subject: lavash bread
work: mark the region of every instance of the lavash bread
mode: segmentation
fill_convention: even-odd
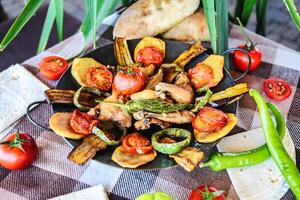
[[[179,23],[184,19],[194,13],[200,4],[200,0],[139,0],[123,12],[120,16],[116,22],[113,32],[114,37],[123,37],[127,39],[132,39],[141,38],[147,36],[154,36],[158,34],[166,31],[173,27]]]
[[[169,30],[163,34],[163,37],[167,39],[177,40],[184,41],[195,41],[199,40],[204,41],[210,41],[209,31],[207,26],[206,19],[204,14],[203,9],[200,9],[190,16],[186,18],[180,23],[173,27]]]

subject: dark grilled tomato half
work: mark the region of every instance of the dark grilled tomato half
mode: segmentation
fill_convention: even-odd
[[[107,67],[100,65],[102,66],[94,67],[90,67],[87,71],[85,75],[86,79],[86,85],[91,87],[92,86],[96,87],[100,90],[107,91],[111,88],[113,80],[113,76],[112,72],[107,69]]]
[[[266,79],[263,83],[263,89],[267,96],[277,101],[281,101],[287,98],[291,95],[291,85],[284,80],[275,78],[268,78],[270,79]]]
[[[131,133],[124,137],[124,138],[122,141],[122,145],[125,150],[130,153],[135,154],[146,154],[152,151],[153,148],[150,141],[144,136],[139,133]]]
[[[75,132],[79,134],[88,135],[92,133],[92,131],[93,127],[97,125],[100,122],[92,116],[87,114],[87,113],[80,112],[79,110],[75,109],[72,114],[71,117],[70,121],[70,125]]]
[[[161,65],[163,61],[163,55],[159,49],[153,46],[149,46],[151,47],[146,47],[138,51],[137,60],[137,62],[142,63],[144,65],[148,65],[153,64],[157,66]]]

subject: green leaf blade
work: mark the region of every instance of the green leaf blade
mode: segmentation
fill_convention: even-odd
[[[216,2],[216,8],[217,16],[216,14],[217,30],[217,54],[221,54],[226,50],[228,49],[228,31],[229,33],[228,26],[228,1],[226,0],[215,0]],[[228,66],[228,58],[227,57],[229,56],[226,56],[226,62],[225,62],[227,65],[225,66]]]
[[[96,37],[97,21],[97,1],[93,0],[88,0],[86,2],[87,4],[87,8],[89,12],[88,11],[89,15],[89,18],[92,30],[92,32],[93,44],[94,50],[96,46]]]
[[[52,30],[53,25],[55,20],[56,15],[56,11],[55,4],[54,0],[51,0],[49,5],[46,17],[44,23],[43,28],[40,39],[37,51],[37,53],[43,52],[41,51],[45,50],[50,34]]]
[[[266,19],[266,10],[268,2],[268,0],[258,0],[256,4],[256,17],[257,21],[256,28],[256,33],[260,34],[264,36],[265,36],[266,32],[265,33]]]
[[[300,18],[299,14],[297,10],[297,8],[295,4],[294,0],[283,0],[283,1],[285,4],[289,12],[291,17],[299,31],[300,31]]]
[[[0,51],[1,51],[9,45],[9,44],[17,35],[30,19],[42,4],[44,0],[29,0],[23,9],[20,14],[16,19],[13,24],[8,31],[3,39],[0,44]]]
[[[256,0],[245,0],[245,3],[244,4],[242,13],[241,18],[240,18],[243,25],[246,26],[249,20],[254,7],[256,3]]]
[[[214,53],[217,53],[217,36],[216,27],[216,23],[215,16],[216,18],[215,9],[214,0],[204,0],[202,1],[205,15],[207,24],[208,26],[210,36],[211,44],[212,48]]]
[[[58,35],[59,42],[60,41],[64,40],[63,39],[63,19],[64,15],[63,4],[63,0],[54,0],[55,2],[56,18],[56,24]]]

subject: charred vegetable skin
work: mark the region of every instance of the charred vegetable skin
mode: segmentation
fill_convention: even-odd
[[[114,49],[115,57],[117,61],[118,64],[122,66],[130,66],[134,64],[132,60],[130,52],[128,48],[127,41],[123,38],[119,38],[118,36],[115,40],[114,45]]]
[[[272,157],[285,179],[289,185],[295,196],[297,200],[300,200],[300,173],[296,165],[285,149],[281,141],[277,131],[270,115],[268,107],[265,101],[258,91],[254,89],[250,89],[249,94],[255,101],[259,110],[261,123],[268,148]]]
[[[255,165],[260,163],[266,160],[270,157],[270,153],[268,148],[266,144],[262,146],[255,149],[250,150],[236,153],[216,153],[211,156],[210,160],[205,163],[200,164],[200,167],[209,167],[211,170],[216,171],[220,171],[225,169],[242,167]],[[266,104],[268,105],[272,112],[275,118],[277,128],[276,128],[280,138],[282,140],[285,134],[286,127],[285,126],[285,122],[283,116],[276,106],[270,103]]]
[[[81,111],[87,112],[88,111],[95,106],[95,104],[94,102],[86,101],[80,101],[80,97],[81,97],[83,92],[86,92],[91,94],[91,99],[93,99],[92,95],[95,95],[99,97],[99,98],[103,97],[107,97],[110,96],[110,93],[106,92],[102,92],[95,87],[86,87],[84,86],[80,88],[75,92],[73,99],[73,104]],[[95,99],[94,100],[95,102]]]
[[[155,99],[140,99],[136,100],[131,100],[126,102],[126,104],[122,104],[118,103],[103,101],[98,101],[96,102],[106,103],[120,107],[124,109],[130,113],[134,113],[139,111],[141,110],[156,113],[168,113],[182,110],[190,108],[194,106],[190,104],[175,104]]]
[[[183,149],[190,144],[191,138],[191,133],[188,131],[184,129],[176,128],[170,128],[158,132],[152,135],[151,140],[151,142],[155,150],[162,153],[167,154],[174,154],[179,152]],[[182,141],[171,143],[161,143],[160,140],[163,137],[165,137],[177,139],[183,139]]]
[[[201,97],[201,99],[197,102],[195,106],[191,111],[195,113],[199,112],[207,103],[212,95],[212,91],[209,89],[207,89],[206,92],[205,96]]]

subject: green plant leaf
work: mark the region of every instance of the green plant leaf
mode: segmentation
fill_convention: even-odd
[[[283,0],[283,1],[285,4],[290,14],[290,15],[299,31],[300,31],[300,18],[299,14],[297,10],[297,8],[295,4],[294,0]]]
[[[236,3],[234,14],[234,19],[238,18],[236,17],[241,18],[242,13],[245,1],[246,0],[237,0]]]
[[[252,12],[255,4],[256,4],[256,0],[245,0],[245,2],[243,8],[242,14],[240,18],[241,21],[244,26],[246,26],[248,22]]]
[[[216,2],[216,11],[217,33],[217,54],[221,54],[226,50],[228,49],[228,6],[228,1],[226,0],[215,0]],[[226,66],[228,66],[228,61],[226,58]]]
[[[59,41],[62,41],[63,39],[63,18],[64,14],[63,5],[63,0],[54,0],[55,2],[56,18],[56,24],[58,36]]]
[[[215,16],[216,18],[215,9],[214,0],[202,0],[205,16],[209,31],[211,43],[212,48],[214,53],[217,53],[217,40],[216,25],[216,21]]]
[[[44,0],[29,0],[23,9],[20,14],[14,22],[13,24],[8,31],[3,39],[0,44],[0,51],[7,47],[9,44],[16,36],[26,24],[38,9],[42,4]]]
[[[92,29],[93,46],[95,50],[96,44],[96,37],[97,21],[96,23],[97,17],[97,1],[93,0],[88,0],[86,1],[87,5],[87,8],[89,12],[87,13],[89,13],[89,17]]]
[[[256,4],[256,17],[257,21],[256,28],[256,33],[260,34],[261,35],[265,36],[265,32],[266,18],[266,10],[268,2],[268,0],[258,0]]]
[[[40,39],[37,52],[38,53],[42,52],[46,47],[51,31],[54,23],[56,14],[55,1],[53,0],[51,0],[48,8],[46,17],[44,23],[43,28]]]

